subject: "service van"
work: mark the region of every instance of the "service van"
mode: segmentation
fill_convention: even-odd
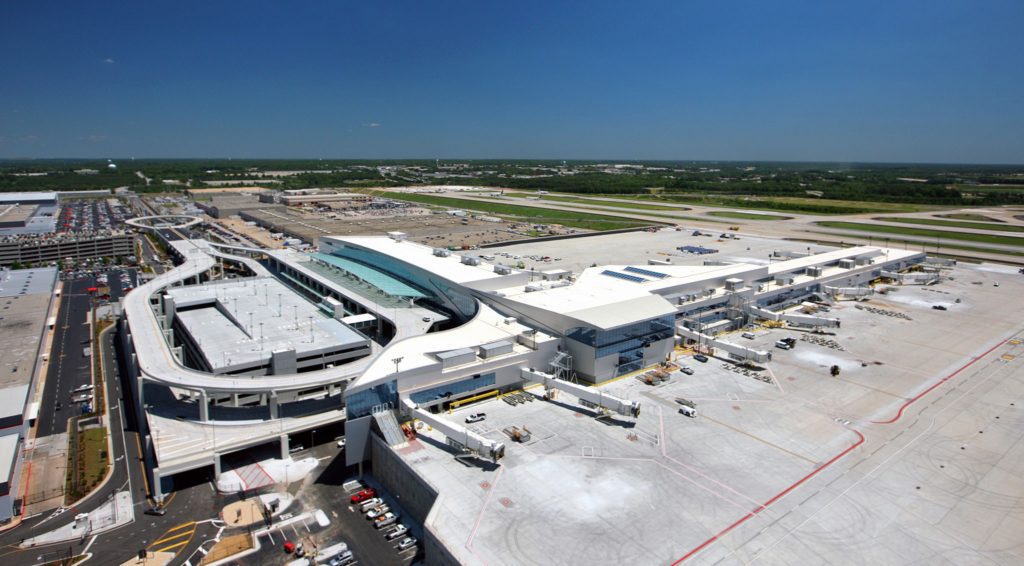
[[[679,408],[679,413],[691,418],[695,418],[697,415],[697,410],[692,407],[684,405]]]
[[[751,332],[743,332],[741,335],[743,338],[752,340],[756,338],[755,334]]]

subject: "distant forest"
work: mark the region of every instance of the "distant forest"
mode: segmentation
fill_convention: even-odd
[[[401,160],[115,160],[116,168],[109,168],[107,160],[52,160],[0,161],[0,191],[81,190],[126,187],[139,192],[164,192],[205,185],[204,181],[242,181],[285,189],[320,187],[388,187],[406,185],[451,184],[555,191],[568,193],[700,198],[713,195],[725,200],[746,197],[792,197],[877,202],[948,205],[996,205],[1024,203],[1024,168],[1015,166],[719,162],[617,162],[534,160]],[[311,172],[278,177],[265,174],[274,171],[307,171]]]

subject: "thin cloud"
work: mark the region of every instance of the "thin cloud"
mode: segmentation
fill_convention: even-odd
[[[106,58],[105,60],[104,58],[104,63],[109,64],[114,64],[115,62],[115,60],[111,58]]]
[[[381,126],[381,124],[376,122],[373,122],[369,123],[363,124],[364,127],[375,128],[377,128]]]

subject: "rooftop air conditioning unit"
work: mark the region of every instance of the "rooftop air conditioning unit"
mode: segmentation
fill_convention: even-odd
[[[461,259],[461,263],[466,265],[475,266],[480,265],[480,258],[476,256],[464,255]]]
[[[448,257],[451,255],[450,251],[444,248],[435,248],[433,251],[433,255],[439,257]]]
[[[498,264],[494,266],[494,272],[503,275],[508,275],[512,273],[512,269],[505,265]]]

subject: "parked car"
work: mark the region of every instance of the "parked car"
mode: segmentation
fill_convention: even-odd
[[[944,311],[948,308],[942,305],[934,305],[933,304],[932,309]]]
[[[416,538],[411,536],[403,539],[398,543],[397,548],[400,552],[410,548],[414,547],[418,542]]]
[[[364,513],[384,503],[381,498],[373,498],[371,499],[367,500],[360,505],[360,511]]]
[[[408,529],[404,524],[399,524],[395,527],[384,535],[387,540],[393,540],[398,538],[408,533]]]
[[[392,512],[387,512],[373,520],[374,528],[381,529],[390,525],[398,521],[399,517],[398,515]]]
[[[353,504],[361,503],[376,496],[376,491],[372,488],[368,488],[360,491],[356,493],[351,496],[350,501]]]
[[[160,516],[164,516],[166,513],[166,509],[159,507],[154,506],[154,507],[147,508],[143,513],[147,515]]]
[[[703,363],[707,363],[709,359],[706,355],[700,354],[694,354],[693,359],[699,362]]]
[[[367,519],[375,519],[389,512],[390,510],[389,506],[385,504],[382,504],[372,509],[366,513]]]
[[[482,412],[478,413],[474,413],[469,415],[465,420],[466,423],[473,423],[482,421],[486,418],[486,414]]]
[[[687,366],[683,366],[681,369],[682,373],[686,374],[687,375],[693,375],[695,371],[691,368]]]

